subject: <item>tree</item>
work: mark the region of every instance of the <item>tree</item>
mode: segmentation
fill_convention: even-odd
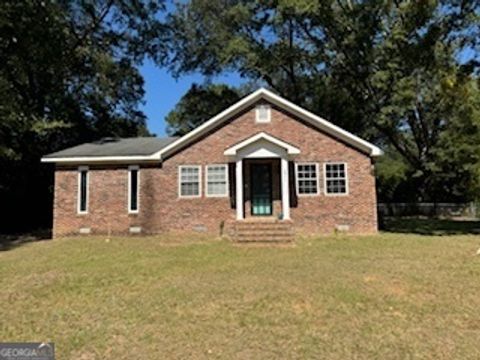
[[[414,182],[412,196],[416,200],[437,198],[439,181],[446,185],[443,171],[450,169],[448,176],[452,176],[458,159],[442,156],[445,146],[456,146],[444,139],[453,131],[461,133],[468,146],[469,155],[465,156],[471,176],[475,166],[477,147],[470,131],[478,122],[478,110],[464,111],[460,109],[477,107],[475,100],[479,95],[477,82],[479,34],[479,1],[437,0],[411,2],[406,0],[376,1],[332,0],[326,1],[294,0],[263,2],[225,2],[220,0],[182,2],[168,18],[171,42],[171,54],[168,63],[176,75],[198,70],[209,77],[226,70],[237,70],[244,78],[263,81],[273,90],[348,129],[397,153],[406,165],[406,180]],[[464,190],[454,189],[452,183],[440,193],[445,198],[456,198],[459,191],[465,196],[468,181],[461,184]],[[467,59],[466,53],[474,54]]]
[[[190,131],[239,100],[240,92],[225,85],[215,85],[211,84],[203,85],[198,85],[194,83],[184,96],[180,100],[172,111],[167,115],[166,120],[168,126],[167,131],[169,135],[179,136],[183,135]]]
[[[145,117],[138,107],[143,97],[143,80],[136,67],[148,53],[158,59],[162,53],[162,26],[157,19],[157,13],[163,9],[162,4],[156,1],[118,0],[86,1],[40,1],[34,0],[16,1],[5,0],[0,7],[0,169],[0,223],[2,228],[16,229],[47,225],[51,217],[51,169],[40,163],[40,157],[44,154],[69,146],[107,136],[126,136],[147,135]]]

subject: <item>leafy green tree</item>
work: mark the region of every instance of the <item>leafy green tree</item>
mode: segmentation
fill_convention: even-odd
[[[181,99],[173,110],[167,115],[166,120],[168,125],[167,132],[171,135],[178,136],[183,135],[222,111],[239,100],[240,96],[239,92],[235,89],[231,88],[226,85],[212,85],[214,84],[201,85],[193,84],[187,92]]]
[[[44,154],[69,146],[107,136],[126,136],[147,135],[145,117],[138,107],[144,94],[143,80],[136,67],[149,53],[158,60],[163,52],[162,27],[156,16],[164,8],[161,2],[148,0],[52,1],[27,0],[23,1],[5,0],[0,6],[0,216],[0,227],[23,228],[47,225],[51,215],[51,169],[40,163],[40,157]]]
[[[466,145],[463,166],[473,179],[477,150],[471,129],[479,121],[476,100],[479,95],[477,82],[479,34],[479,1],[441,0],[411,1],[403,0],[377,1],[334,0],[320,1],[302,0],[227,2],[220,0],[182,2],[168,18],[171,53],[168,63],[176,75],[197,71],[209,76],[233,69],[246,79],[262,81],[275,91],[346,128],[397,153],[406,167],[405,178],[413,200],[429,200],[442,196],[447,199],[467,198],[468,180],[454,186],[443,172],[449,169],[448,177],[454,176],[460,158],[444,155],[446,146],[457,146],[446,141],[448,134],[455,133]],[[448,189],[437,190],[444,185]]]

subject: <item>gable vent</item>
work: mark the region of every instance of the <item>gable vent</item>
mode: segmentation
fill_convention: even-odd
[[[261,123],[269,123],[271,120],[271,109],[270,105],[264,104],[260,104],[262,105],[257,105],[256,110],[256,122]]]

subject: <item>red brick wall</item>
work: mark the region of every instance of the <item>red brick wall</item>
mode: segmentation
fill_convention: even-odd
[[[228,231],[235,218],[235,209],[231,208],[229,198],[205,198],[205,164],[227,163],[223,153],[225,149],[261,131],[268,133],[299,148],[302,153],[296,157],[295,162],[318,162],[320,166],[320,196],[298,197],[298,206],[291,209],[291,216],[298,233],[332,233],[337,225],[348,225],[351,232],[360,233],[371,233],[377,230],[375,182],[371,161],[368,156],[292,117],[283,111],[272,109],[272,122],[265,124],[255,124],[255,112],[253,108],[230,121],[224,126],[167,159],[161,165],[140,168],[140,211],[137,215],[127,214],[127,167],[90,168],[89,214],[77,215],[77,169],[57,168],[55,180],[54,235],[59,236],[79,232],[80,227],[90,227],[93,233],[127,233],[130,226],[141,226],[143,233],[156,233],[166,231],[206,231],[218,235],[223,223]],[[324,194],[323,162],[339,161],[348,163],[348,182],[349,194],[342,196],[328,196]],[[178,169],[179,165],[202,165],[202,196],[198,198],[178,198]]]
[[[55,237],[73,233],[78,233],[80,228],[89,228],[94,233],[118,233],[127,232],[130,226],[137,226],[140,218],[144,213],[134,214],[128,214],[127,201],[128,172],[127,167],[90,167],[89,175],[89,190],[88,213],[84,214],[77,214],[77,205],[78,173],[76,168],[70,168],[57,169],[55,177],[54,217],[53,232]]]

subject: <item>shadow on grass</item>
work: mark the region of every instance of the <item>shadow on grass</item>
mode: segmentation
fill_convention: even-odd
[[[449,235],[472,234],[480,234],[480,221],[474,220],[461,220],[445,219],[423,218],[384,218],[381,222],[380,230],[387,232],[404,233],[409,233],[427,235]]]
[[[42,229],[31,232],[23,234],[0,234],[0,251],[7,251],[28,243],[33,242],[46,240],[50,240],[52,238],[52,234],[51,230]]]

